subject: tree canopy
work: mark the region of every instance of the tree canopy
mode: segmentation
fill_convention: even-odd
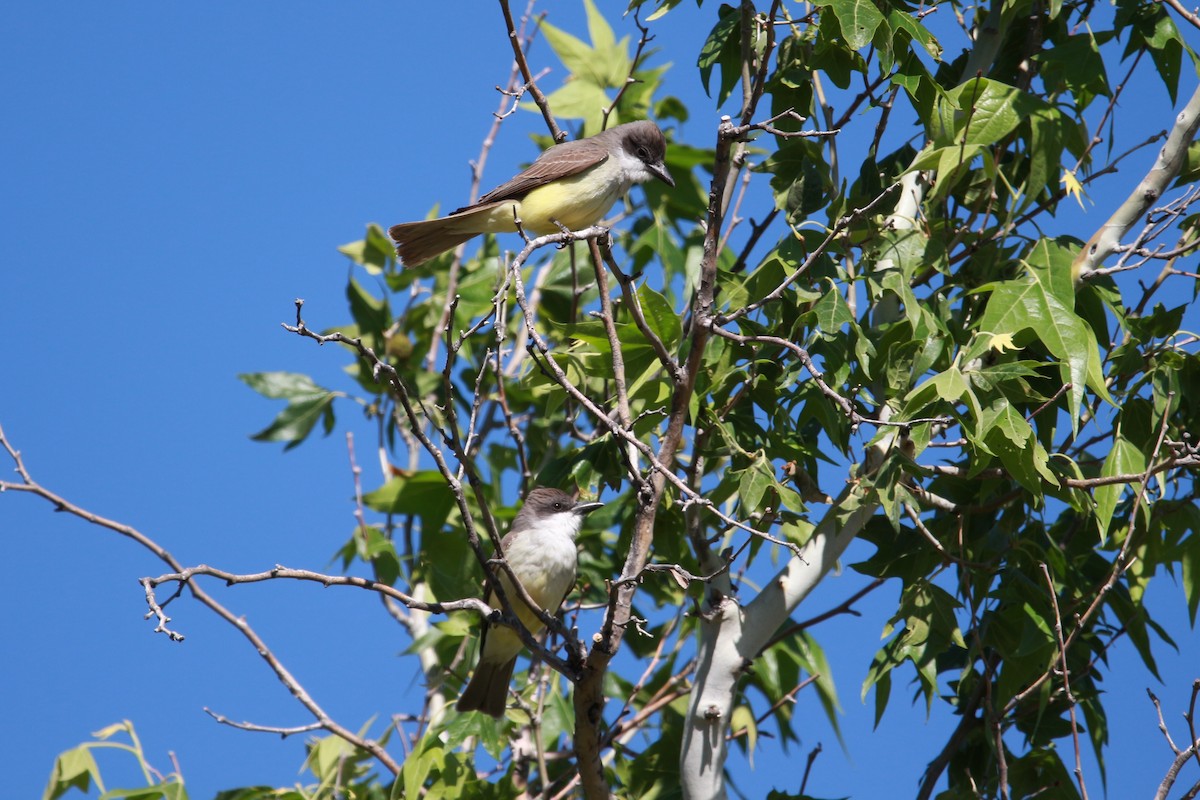
[[[219,582],[306,580],[376,594],[408,636],[424,677],[423,693],[364,731],[329,716],[268,649],[266,664],[313,717],[311,790],[247,787],[227,797],[692,797],[759,796],[724,769],[730,747],[754,754],[762,733],[797,748],[805,726],[792,705],[798,692],[815,692],[835,727],[839,701],[820,626],[884,585],[900,591],[861,690],[879,720],[904,702],[892,690],[905,685],[930,714],[953,718],[952,735],[930,746],[917,798],[1080,798],[1100,791],[1110,766],[1103,680],[1111,647],[1133,648],[1154,676],[1154,646],[1193,632],[1167,629],[1143,603],[1151,580],[1179,579],[1193,625],[1200,602],[1200,509],[1196,506],[1200,383],[1196,313],[1198,61],[1180,29],[1200,22],[1176,3],[1013,0],[976,6],[853,0],[702,3],[711,25],[690,53],[656,51],[655,28],[671,25],[680,0],[634,2],[620,19],[587,0],[587,31],[565,31],[539,9],[498,2],[495,35],[511,37],[515,61],[475,167],[472,200],[485,188],[480,168],[496,131],[522,113],[542,116],[542,147],[635,119],[654,118],[669,137],[666,163],[677,185],[635,188],[611,225],[530,238],[487,236],[411,270],[401,267],[381,224],[339,250],[352,264],[345,319],[316,318],[298,301],[291,332],[344,368],[352,383],[285,370],[242,375],[249,388],[285,406],[255,438],[296,447],[318,433],[354,432],[359,525],[340,546],[342,575],[279,567],[252,574],[182,563],[162,549],[169,573],[142,581],[160,633],[180,637],[163,607],[180,591],[226,617],[258,649],[255,633],[217,598]],[[480,598],[492,551],[527,491],[541,484],[604,500],[580,534],[579,581],[542,642],[528,634],[504,720],[451,710],[470,670],[481,616],[516,627],[511,598],[491,609]],[[1119,104],[1132,75],[1156,75],[1182,110],[1149,121],[1125,119]],[[1193,708],[1160,750],[1165,798],[1185,765],[1200,763]],[[804,599],[840,565],[865,578],[836,608],[808,608]],[[86,747],[63,754],[47,796],[57,797],[95,777]],[[712,105],[686,105],[669,87],[695,68]],[[1134,184],[1117,166],[1147,148],[1160,157]],[[62,501],[24,472],[1,487]],[[538,72],[553,59],[569,76],[553,87]],[[170,778],[136,796],[184,796]],[[869,558],[843,563],[854,540],[874,546]],[[793,787],[772,797],[807,797],[800,768]],[[1101,773],[1085,774],[1082,751],[1094,752]],[[1069,208],[1086,200],[1100,213],[1082,219]]]

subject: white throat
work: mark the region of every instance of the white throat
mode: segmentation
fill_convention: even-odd
[[[620,195],[626,194],[634,183],[642,183],[650,180],[655,177],[647,168],[645,163],[634,154],[630,153],[623,147],[618,147],[615,160],[620,171],[620,179],[622,183]]]
[[[558,512],[546,516],[539,519],[531,530],[536,530],[540,536],[569,539],[573,543],[581,528],[583,520],[581,516],[572,512]]]

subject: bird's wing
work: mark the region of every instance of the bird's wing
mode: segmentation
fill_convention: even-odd
[[[581,173],[606,161],[608,157],[607,153],[598,154],[594,148],[574,148],[571,142],[555,146],[547,151],[526,169],[508,181],[479,198],[476,203],[452,212],[456,214],[480,205],[502,201],[520,199],[534,189],[549,182]],[[545,157],[551,153],[555,154],[553,158]]]

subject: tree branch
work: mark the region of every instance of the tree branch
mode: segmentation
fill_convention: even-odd
[[[400,766],[377,741],[360,736],[342,726],[329,716],[287,669],[265,642],[243,618],[233,613],[200,588],[189,582],[187,586],[193,597],[242,634],[289,692],[309,711],[323,729],[372,755],[393,775],[399,774]],[[164,548],[134,527],[103,517],[80,507],[35,482],[24,464],[20,454],[11,444],[0,427],[0,444],[14,463],[21,482],[0,481],[0,491],[26,492],[52,503],[56,510],[71,514],[91,524],[111,531],[131,540],[150,552],[178,573],[184,571],[179,562]],[[157,613],[160,628],[169,620],[159,607]],[[182,636],[175,634],[170,637],[176,641],[182,641]]]
[[[1106,258],[1115,251],[1122,238],[1167,189],[1169,183],[1177,176],[1186,156],[1188,146],[1193,140],[1200,125],[1200,85],[1178,116],[1153,167],[1130,195],[1104,224],[1092,236],[1073,261],[1072,270],[1075,279],[1086,279],[1090,273],[1100,268]]]

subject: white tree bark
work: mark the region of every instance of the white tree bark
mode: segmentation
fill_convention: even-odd
[[[1195,137],[1200,123],[1200,85],[1178,116],[1154,165],[1131,194],[1089,240],[1075,260],[1073,266],[1073,277],[1077,280],[1085,278],[1091,272],[1101,268],[1105,259],[1114,252],[1123,237],[1159,199],[1182,167],[1188,147]]]
[[[711,582],[702,608],[696,674],[680,756],[680,772],[683,796],[689,800],[727,800],[723,767],[728,754],[727,734],[741,675],[794,610],[836,564],[841,555],[878,508],[878,503],[867,501],[851,482],[829,509],[798,557],[792,557],[756,598],[743,608],[733,595],[726,574]],[[893,230],[915,229],[928,182],[927,172],[909,172],[901,178],[901,193],[885,224]],[[899,299],[889,294],[874,312],[874,325],[900,317]],[[890,436],[868,449],[863,466],[869,474],[893,444]],[[890,258],[875,265],[876,271],[894,267]],[[884,405],[880,410],[882,419],[891,418],[891,409]]]
[[[864,501],[853,486],[848,486],[834,503],[802,550],[804,558],[792,557],[756,598],[743,608],[732,595],[713,585],[702,609],[696,681],[692,691],[680,761],[680,774],[684,797],[690,800],[726,800],[723,767],[729,750],[726,738],[740,676],[798,605],[834,566],[845,549],[874,513],[878,504]]]

